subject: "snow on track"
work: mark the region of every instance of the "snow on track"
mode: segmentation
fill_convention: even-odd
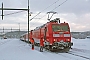
[[[46,60],[51,60],[49,58],[45,56],[41,53],[34,50],[31,50],[30,46],[27,46],[29,45],[17,39],[13,39],[11,40],[9,41],[11,42],[6,43],[1,47],[0,48],[0,60],[43,60],[44,57],[45,59]]]
[[[7,40],[3,41],[4,44],[2,46],[0,46],[0,60],[60,60],[60,59],[63,59],[63,60],[68,60],[68,58],[61,57],[59,55],[56,54],[56,55],[55,54],[51,54],[49,55],[49,51],[48,54],[47,53],[46,54],[44,54],[45,52],[41,52],[39,51],[39,47],[35,48],[35,50],[33,50],[31,49],[31,45],[28,44],[19,40],[19,39],[12,39],[10,40],[10,39],[7,39]],[[4,43],[4,42],[9,41],[10,42]],[[49,55],[49,56],[48,55]]]
[[[4,39],[0,40],[0,60],[87,60],[87,59],[80,57],[76,56],[66,53],[54,53],[49,51],[45,51],[45,50],[42,52],[39,51],[39,47],[35,47],[35,50],[33,50],[31,49],[31,45],[19,40],[20,39]],[[90,46],[89,42],[90,44],[89,40],[90,42],[90,40],[86,39],[87,40],[81,40],[77,39],[79,40],[73,39],[74,43],[73,49],[71,51],[76,54],[80,54],[81,56],[84,55],[88,57],[89,59],[90,57],[90,53],[89,55],[90,49],[88,48],[88,44]],[[85,47],[86,45],[86,49]],[[84,50],[81,50],[82,49]]]

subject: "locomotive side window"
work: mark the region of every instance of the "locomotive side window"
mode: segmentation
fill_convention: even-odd
[[[68,31],[68,26],[66,25],[60,25],[62,26],[58,25],[52,25],[53,32],[54,31]]]

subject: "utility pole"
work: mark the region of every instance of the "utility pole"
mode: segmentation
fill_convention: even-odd
[[[20,37],[20,22],[19,24],[19,39]]]
[[[3,2],[2,5],[2,21],[3,19],[3,15],[4,17],[3,12]]]
[[[4,26],[3,28],[3,34],[4,32]]]
[[[28,44],[29,42],[29,0],[28,1]]]
[[[2,8],[1,6],[0,10],[2,10],[2,16],[1,14],[2,17],[2,21],[3,19],[3,15],[4,17],[3,10],[22,10],[23,12],[23,10],[28,12],[28,43],[29,41],[29,9],[30,11],[29,6],[29,0],[28,1],[28,8],[26,9],[22,9],[10,8],[4,8],[3,6],[3,2],[2,4]]]

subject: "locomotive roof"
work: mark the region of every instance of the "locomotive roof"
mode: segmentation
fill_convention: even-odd
[[[51,21],[44,24],[40,26],[35,28],[34,30],[37,30],[45,26],[46,25],[48,25],[50,23],[55,24],[66,25],[67,24],[68,26],[68,23],[64,22],[65,23],[58,23],[58,19],[59,20],[57,17],[56,19],[52,20]]]

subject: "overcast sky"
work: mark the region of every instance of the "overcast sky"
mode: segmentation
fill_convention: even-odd
[[[30,0],[30,12],[34,12],[33,13],[30,17],[31,18],[37,14],[37,13],[41,12],[41,14],[40,14],[31,21],[30,22],[30,30],[35,28],[36,27],[46,23],[47,21],[47,15],[46,13],[50,11],[54,11],[58,13],[54,15],[52,19],[56,18],[60,18],[62,23],[63,22],[65,21],[69,23],[71,30],[72,31],[90,31],[90,26],[89,28],[90,24],[90,0],[66,0],[68,1],[65,0]],[[4,16],[4,20],[3,21],[0,16],[0,20],[0,29],[4,28],[2,27],[6,28],[10,28],[8,29],[15,28],[19,28],[19,23],[20,25],[21,30],[27,30],[27,20],[28,22],[27,17],[27,12],[23,12],[21,13],[10,15]],[[27,1],[29,0],[12,0],[14,1],[10,0],[0,0],[0,9],[2,5],[2,1],[4,3],[4,7],[7,8],[27,8]],[[4,11],[4,14],[8,14],[13,12],[17,12],[15,11]],[[58,5],[59,7],[55,9],[53,8],[57,7]],[[64,1],[66,1],[64,4],[62,4]],[[38,19],[38,18],[42,18],[43,19]],[[60,6],[59,6],[61,3],[62,5]],[[0,14],[1,16],[1,12],[0,10]]]

